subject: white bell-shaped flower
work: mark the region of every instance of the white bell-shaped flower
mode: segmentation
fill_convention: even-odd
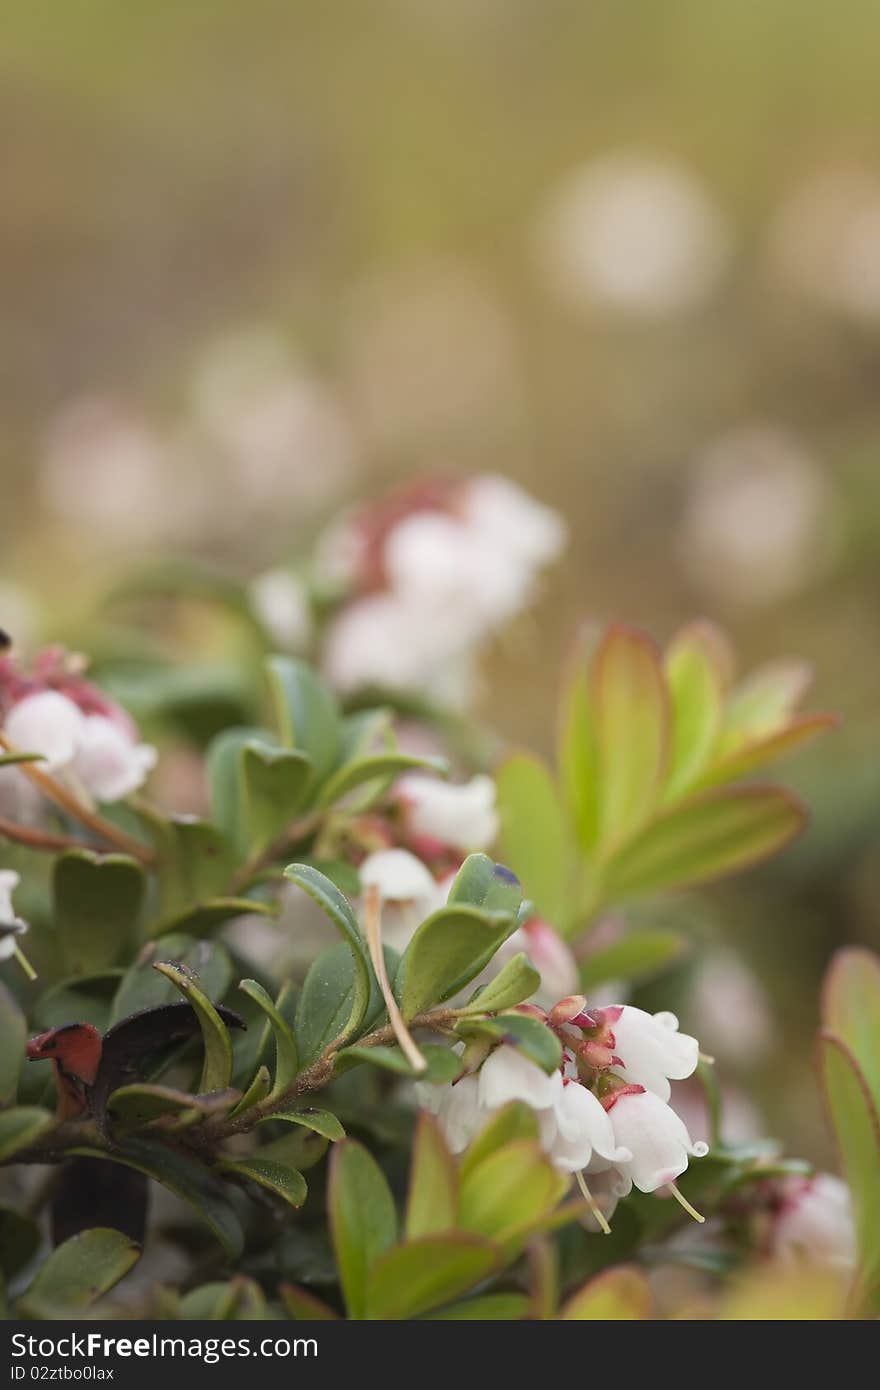
[[[848,1186],[836,1176],[820,1173],[811,1178],[793,1179],[785,1195],[785,1201],[772,1231],[772,1249],[775,1254],[790,1262],[808,1261],[845,1269],[855,1267],[857,1252],[851,1198]]]
[[[556,1134],[552,1141],[545,1146],[555,1166],[565,1171],[576,1172],[585,1169],[592,1161],[599,1165],[626,1163],[632,1157],[628,1148],[618,1145],[609,1116],[595,1095],[577,1082],[572,1081],[564,1085],[554,1107]]]
[[[628,1083],[643,1086],[665,1102],[669,1100],[671,1092],[669,1080],[682,1080],[692,1075],[697,1066],[699,1051],[698,1039],[678,1032],[678,1020],[674,1014],[665,1011],[653,1015],[627,1004],[613,1026],[615,1054],[621,1062],[620,1073]]]
[[[431,838],[462,852],[485,850],[494,842],[498,832],[495,784],[490,776],[476,775],[469,782],[457,785],[419,774],[409,774],[398,781],[397,790],[405,808],[408,830],[412,835]]]
[[[18,937],[27,930],[27,924],[17,916],[12,901],[12,894],[20,880],[18,873],[11,870],[0,870],[0,961],[10,958],[15,952]]]
[[[616,1142],[631,1151],[627,1172],[633,1183],[640,1191],[648,1193],[670,1184],[687,1169],[690,1156],[703,1157],[709,1150],[703,1141],[693,1142],[683,1121],[660,1097],[648,1090],[634,1092],[623,1091],[615,1099],[608,1112]]]
[[[489,1109],[498,1109],[512,1101],[521,1101],[538,1111],[554,1108],[563,1088],[561,1076],[557,1071],[549,1075],[514,1046],[503,1044],[492,1052],[483,1065],[479,1073],[481,1102]]]
[[[150,745],[135,743],[118,724],[105,716],[96,714],[84,717],[72,766],[75,774],[79,780],[98,801],[115,802],[129,795],[140,787],[157,762],[157,750]]]
[[[74,702],[58,691],[47,689],[26,696],[15,704],[6,716],[5,731],[11,744],[19,751],[40,754],[46,770],[53,771],[68,765],[75,755],[79,742],[85,717]]]

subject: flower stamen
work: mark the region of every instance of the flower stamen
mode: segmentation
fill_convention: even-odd
[[[592,1214],[604,1234],[611,1235],[611,1229],[609,1224],[594,1198],[587,1184],[582,1170],[578,1170],[575,1175],[582,1194],[589,1205]]]
[[[706,1218],[694,1208],[692,1204],[687,1200],[677,1187],[675,1183],[670,1183],[667,1186],[672,1195],[683,1209],[698,1223],[703,1224]]]

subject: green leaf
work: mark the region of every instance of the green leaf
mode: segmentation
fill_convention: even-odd
[[[150,934],[160,938],[172,932],[194,935],[205,935],[232,921],[248,915],[274,917],[280,912],[278,906],[274,903],[251,897],[223,897],[223,898],[207,899],[176,915],[156,922]]]
[[[463,1228],[502,1243],[514,1243],[553,1212],[569,1184],[568,1176],[555,1171],[536,1140],[517,1140],[497,1150],[475,1166],[462,1171],[459,1222]]]
[[[469,906],[453,904],[440,909],[428,917],[416,931],[400,962],[394,986],[404,1019],[409,1021],[428,1007],[453,996],[481,972],[516,926],[516,919],[505,913],[491,913]]]
[[[55,1319],[64,1314],[71,1315],[87,1308],[120,1281],[140,1257],[140,1247],[127,1236],[116,1230],[97,1227],[79,1232],[51,1252],[19,1304],[19,1311],[26,1317]]]
[[[515,1047],[548,1074],[552,1074],[561,1064],[561,1045],[557,1036],[539,1019],[516,1013],[503,1013],[492,1019],[462,1019],[456,1026],[456,1032],[464,1038],[483,1037],[495,1042],[507,1044]]]
[[[473,1171],[487,1158],[510,1143],[520,1140],[538,1140],[539,1128],[536,1112],[522,1102],[513,1101],[494,1113],[468,1147],[460,1162],[460,1178]]]
[[[214,1234],[232,1260],[237,1260],[243,1251],[244,1238],[240,1223],[221,1184],[209,1169],[191,1157],[157,1140],[131,1137],[127,1139],[111,1154],[104,1150],[84,1147],[71,1151],[81,1155],[119,1163],[143,1173],[163,1185],[187,1203]]]
[[[192,1290],[181,1299],[177,1315],[180,1320],[264,1320],[268,1317],[266,1300],[258,1284],[252,1279],[239,1275],[226,1283],[218,1282],[206,1284]]]
[[[783,849],[803,828],[806,817],[803,807],[791,794],[778,788],[749,787],[705,793],[662,813],[606,864],[602,878],[601,901],[607,903],[650,893],[704,883],[749,867]]]
[[[431,1312],[428,1316],[429,1320],[504,1320],[509,1321],[523,1319],[529,1311],[529,1299],[525,1294],[511,1293],[481,1295],[465,1301],[449,1305],[445,1308]]]
[[[311,964],[303,984],[295,1019],[295,1035],[301,1067],[307,1067],[330,1045],[351,1036],[361,1026],[369,999],[364,1000],[362,975],[355,970],[352,952],[343,942],[325,949]]]
[[[116,1089],[110,1096],[107,1107],[107,1113],[116,1134],[120,1136],[140,1128],[159,1118],[176,1118],[175,1130],[214,1114],[221,1114],[227,1111],[238,1097],[235,1091],[215,1092],[209,1097],[200,1097],[167,1086],[145,1083],[134,1083]]]
[[[113,964],[129,950],[144,898],[146,881],[143,869],[134,859],[116,854],[101,856],[89,850],[72,850],[61,854],[55,861],[52,884],[53,912],[54,921],[71,974],[91,973]]]
[[[456,1226],[458,1209],[458,1176],[457,1167],[435,1117],[427,1112],[420,1112],[416,1126],[413,1146],[405,1225],[407,1241],[453,1230]]]
[[[220,1165],[222,1171],[257,1184],[283,1200],[289,1205],[295,1208],[301,1207],[306,1200],[307,1192],[307,1184],[301,1173],[296,1170],[276,1161],[257,1156],[241,1160],[223,1160]]]
[[[668,803],[679,797],[691,788],[709,763],[720,735],[723,717],[724,677],[718,661],[718,634],[711,624],[696,622],[682,630],[672,642],[666,654],[665,667],[672,708],[672,735],[669,771],[663,798]]]
[[[72,1020],[90,1023],[104,1033],[110,1024],[113,1004],[123,973],[121,969],[117,968],[90,975],[67,978],[48,988],[38,999],[34,1011],[34,1023],[42,1030],[64,1025]]]
[[[818,714],[803,716],[793,720],[780,730],[773,734],[746,742],[726,754],[705,770],[698,783],[700,788],[712,787],[740,778],[812,741],[817,736],[836,726],[839,720],[833,715]]]
[[[872,1098],[875,1110],[880,1114],[880,958],[872,952],[860,947],[847,947],[836,952],[825,978],[822,999],[822,1020],[824,1028],[835,1035],[850,1051],[864,1077]]]
[[[5,1161],[18,1151],[31,1145],[55,1123],[54,1116],[47,1110],[32,1106],[22,1106],[0,1112],[0,1160]]]
[[[570,884],[572,861],[569,826],[553,779],[548,769],[539,759],[527,754],[517,754],[503,763],[496,775],[497,795],[501,826],[500,844],[503,861],[511,865],[542,916],[556,924],[563,924],[570,907]]]
[[[867,1084],[853,1055],[841,1040],[823,1031],[820,1035],[820,1065],[827,1107],[831,1117],[846,1179],[851,1193],[860,1260],[851,1298],[854,1309],[864,1316],[877,1316],[880,1312],[880,1242],[877,1237],[880,1226],[880,1119],[872,1103]]]
[[[669,699],[659,652],[648,636],[620,625],[610,627],[598,648],[592,670],[592,693],[597,744],[598,809],[600,842],[605,854],[645,823],[658,801],[668,762],[670,737]]]
[[[275,1097],[283,1093],[296,1077],[298,1066],[297,1047],[292,1029],[264,988],[256,980],[247,979],[240,981],[239,988],[253,1000],[266,1016],[272,1028],[275,1044],[275,1072],[270,1097]]]
[[[267,1066],[261,1064],[257,1069],[252,1080],[239,1101],[230,1112],[230,1117],[240,1115],[265,1099],[268,1095],[271,1088],[271,1077]]]
[[[156,849],[158,859],[156,872],[158,887],[154,924],[150,934],[157,935],[169,929],[168,924],[190,914],[200,905],[226,895],[235,864],[232,844],[219,826],[193,817],[164,818],[157,813],[139,808],[139,816]]]
[[[166,977],[191,1005],[198,1017],[201,1028],[204,1048],[204,1063],[198,1089],[200,1093],[208,1093],[227,1089],[232,1075],[233,1059],[232,1045],[228,1030],[209,999],[190,977],[172,962],[155,962],[154,969]]]
[[[462,1010],[468,1014],[495,1012],[510,1008],[527,999],[540,987],[541,975],[532,965],[525,953],[520,952],[508,961],[494,978],[474,996]]]
[[[289,657],[273,656],[267,662],[267,671],[274,708],[282,743],[306,753],[314,764],[316,783],[321,784],[335,766],[339,752],[340,738],[338,705],[335,697],[306,663]]]
[[[337,1074],[342,1074],[355,1065],[365,1063],[420,1081],[440,1084],[449,1083],[457,1078],[461,1070],[461,1059],[449,1048],[434,1044],[422,1044],[419,1049],[427,1065],[426,1070],[417,1073],[399,1047],[393,1046],[364,1046],[355,1044],[337,1053],[335,1068]]]
[[[27,1032],[26,1022],[23,1014],[11,992],[0,981],[0,1105],[5,1105],[15,1096],[24,1055]]]
[[[489,912],[516,915],[522,904],[522,886],[514,873],[503,864],[498,864],[485,854],[478,852],[467,856],[455,877],[447,895],[447,906],[461,905],[474,907]]]
[[[591,668],[598,642],[598,630],[591,625],[580,634],[566,663],[560,703],[557,748],[557,763],[563,793],[581,848],[589,853],[594,847],[598,837],[597,754],[591,690]]]
[[[361,1320],[366,1316],[368,1292],[373,1269],[379,1259],[397,1238],[397,1219],[392,1195],[385,1178],[372,1156],[356,1141],[346,1139],[335,1147],[331,1161],[328,1188],[328,1206],[330,1223],[341,1283],[349,1315],[352,1319]]]
[[[656,930],[643,930],[629,933],[617,941],[594,951],[579,963],[580,988],[587,993],[609,980],[639,981],[659,973],[679,959],[686,945],[684,938],[675,932]]]
[[[22,1269],[27,1266],[39,1249],[42,1239],[40,1231],[35,1221],[31,1217],[11,1206],[4,1203],[0,1205],[0,1287],[4,1280],[9,1281]]]
[[[172,1002],[177,998],[175,986],[152,968],[158,959],[171,960],[189,975],[197,979],[203,991],[210,997],[221,1000],[229,987],[233,972],[228,953],[221,944],[205,940],[198,941],[185,934],[169,934],[143,948],[132,965],[123,977],[113,1004],[111,1023],[147,1008]]]
[[[411,1319],[460,1295],[486,1278],[499,1263],[499,1252],[487,1241],[462,1233],[442,1235],[426,1235],[392,1248],[375,1263],[371,1272],[367,1294],[366,1318],[392,1320]]]
[[[241,811],[246,829],[247,846],[250,854],[257,854],[268,847],[281,833],[305,804],[313,783],[314,771],[311,759],[301,751],[276,748],[252,739],[241,749]]]
[[[326,781],[318,797],[318,806],[329,807],[342,797],[363,784],[381,779],[383,783],[407,771],[420,770],[443,776],[448,775],[448,762],[440,757],[418,757],[401,752],[391,751],[373,754],[344,763]]]
[[[345,1138],[345,1130],[337,1117],[330,1112],[312,1107],[297,1110],[276,1112],[266,1117],[266,1121],[281,1121],[304,1127],[334,1142]]]
[[[338,1320],[339,1315],[325,1303],[308,1290],[296,1285],[285,1283],[280,1286],[279,1291],[285,1307],[290,1316],[295,1320],[311,1321],[322,1320]]]
[[[331,952],[325,952],[313,964],[306,978],[297,1018],[297,1037],[303,1062],[307,1064],[316,1054],[330,1025],[338,1029],[327,1041],[343,1040],[351,1036],[364,1020],[370,1001],[373,979],[365,942],[349,903],[332,882],[312,866],[304,864],[291,864],[284,871],[284,876],[305,891],[329,917],[346,942],[350,955],[349,977],[345,996],[348,1001],[347,1015],[342,1019],[338,1012],[343,974],[338,964],[338,955],[331,959]],[[308,1047],[303,1048],[301,1033],[308,1039]],[[320,1027],[316,1026],[316,1019],[324,1020]],[[335,1022],[328,1024],[328,1017]]]
[[[258,1152],[259,1157],[279,1162],[304,1173],[323,1159],[329,1146],[329,1140],[315,1131],[295,1126],[279,1137],[261,1145]]]
[[[563,1320],[647,1320],[653,1316],[653,1299],[650,1287],[644,1275],[637,1269],[620,1266],[604,1272],[589,1281],[568,1300],[559,1314]]]
[[[744,743],[773,734],[790,719],[797,704],[811,684],[812,672],[809,666],[798,660],[784,659],[769,663],[750,674],[730,694],[725,711],[725,725],[721,751],[723,754]]]

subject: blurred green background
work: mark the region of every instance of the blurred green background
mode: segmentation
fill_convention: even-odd
[[[336,507],[423,472],[504,471],[568,518],[570,551],[532,614],[490,656],[483,710],[509,738],[549,751],[557,665],[579,617],[626,617],[665,638],[683,619],[704,612],[730,628],[745,662],[798,653],[816,664],[818,706],[841,711],[845,726],[790,769],[816,810],[811,833],[779,863],[712,894],[700,930],[743,943],[778,1019],[774,1057],[750,1077],[772,1110],[770,1126],[811,1155],[827,1155],[809,1064],[818,979],[833,945],[852,939],[880,945],[877,602],[880,574],[880,144],[876,94],[880,9],[867,1],[769,0],[761,5],[699,0],[400,0],[123,5],[106,0],[4,6],[0,54],[6,175],[0,249],[4,312],[0,604],[3,626],[38,638],[86,633],[98,596],[130,559],[173,552],[213,559],[249,576],[307,541]]]

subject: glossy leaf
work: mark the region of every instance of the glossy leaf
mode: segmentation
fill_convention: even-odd
[[[25,1317],[54,1318],[82,1311],[119,1282],[138,1260],[141,1248],[129,1238],[116,1230],[104,1228],[92,1228],[72,1237],[50,1253],[20,1303],[19,1308]]]
[[[167,935],[143,948],[122,978],[113,1004],[111,1022],[116,1022],[141,1010],[174,1001],[178,998],[175,986],[152,967],[157,960],[170,960],[196,979],[204,993],[215,999],[221,999],[228,989],[233,973],[228,953],[222,944],[175,933]]]
[[[620,1266],[606,1271],[590,1281],[567,1300],[559,1316],[564,1320],[643,1320],[652,1318],[653,1300],[650,1287],[644,1275],[634,1268]]]
[[[289,1205],[295,1208],[302,1206],[307,1196],[307,1183],[300,1172],[274,1160],[258,1155],[240,1160],[223,1160],[220,1165],[223,1172],[254,1183],[280,1198]]]
[[[20,1106],[0,1112],[0,1160],[5,1161],[18,1151],[28,1147],[37,1141],[55,1122],[52,1114],[47,1110],[33,1106]]]
[[[297,1039],[301,1042],[301,1016],[307,1008],[324,1018],[333,1017],[336,1030],[327,1041],[349,1038],[363,1021],[369,1005],[373,979],[365,941],[349,903],[332,882],[312,866],[304,864],[291,864],[284,871],[285,877],[305,891],[327,915],[346,942],[351,958],[349,972],[350,982],[346,996],[348,1008],[340,1012],[337,1007],[341,974],[337,966],[329,970],[330,952],[325,952],[312,966],[306,978],[297,1019]],[[303,1029],[310,1045],[301,1049],[303,1063],[312,1060],[329,1028],[316,1028],[311,1018]],[[323,971],[319,968],[323,960],[329,969]]]
[[[328,1111],[312,1107],[276,1112],[266,1118],[274,1122],[280,1121],[304,1127],[334,1142],[345,1138],[345,1131],[337,1116]]]
[[[458,1176],[457,1167],[435,1117],[423,1111],[417,1121],[413,1145],[405,1224],[407,1241],[452,1230],[456,1227],[458,1207]]]
[[[350,1318],[362,1319],[366,1316],[368,1293],[372,1272],[378,1260],[395,1241],[397,1234],[397,1219],[393,1199],[386,1180],[374,1159],[360,1144],[348,1138],[333,1150],[328,1188],[328,1204],[330,1223],[341,1283]]]
[[[510,1008],[526,1000],[540,987],[541,979],[539,972],[534,968],[525,953],[520,952],[508,961],[493,979],[474,996],[462,1010],[469,1014],[495,1012]]]
[[[427,918],[416,931],[400,962],[394,986],[404,1018],[409,1021],[422,1011],[453,996],[479,974],[516,926],[516,919],[505,913],[491,913],[461,904],[452,904],[440,909]]]
[[[516,1013],[503,1013],[491,1019],[463,1019],[456,1026],[456,1032],[463,1038],[480,1037],[515,1047],[548,1074],[552,1074],[561,1064],[561,1045],[557,1036],[539,1019]]]
[[[605,850],[620,843],[647,820],[660,796],[669,754],[670,722],[668,694],[658,651],[649,637],[620,625],[609,628],[597,651],[592,670],[592,693],[597,745],[598,811],[600,840]]]
[[[157,962],[154,968],[171,982],[196,1012],[201,1027],[204,1047],[204,1062],[198,1089],[200,1094],[227,1089],[231,1078],[233,1061],[232,1045],[228,1030],[210,1000],[189,976],[170,962]]]
[[[610,859],[603,871],[601,891],[602,902],[623,900],[643,894],[704,883],[755,864],[779,851],[801,831],[805,822],[805,810],[793,796],[782,789],[752,787],[704,793],[662,813]]]
[[[363,1046],[355,1044],[340,1051],[336,1057],[336,1073],[342,1074],[358,1064],[365,1063],[413,1079],[438,1084],[449,1083],[457,1078],[461,1070],[461,1059],[450,1048],[435,1044],[421,1044],[419,1049],[427,1065],[425,1071],[417,1072],[398,1046]]]
[[[486,1278],[499,1263],[499,1252],[486,1240],[460,1233],[423,1236],[392,1248],[376,1262],[371,1272],[367,1293],[366,1316],[373,1319],[401,1320],[414,1318],[459,1296]]]
[[[244,1239],[239,1220],[222,1185],[212,1171],[193,1158],[157,1140],[129,1137],[111,1155],[104,1150],[85,1147],[73,1151],[86,1156],[123,1164],[151,1177],[187,1202],[220,1242],[230,1259],[238,1259],[243,1251]]]
[[[365,998],[362,973],[355,967],[353,953],[343,942],[322,951],[312,963],[304,981],[296,1013],[295,1036],[301,1066],[306,1067],[331,1044],[343,1041],[359,1029],[364,1020],[369,1003],[369,993]]]
[[[459,1222],[461,1227],[501,1243],[512,1243],[532,1232],[541,1221],[553,1212],[569,1184],[569,1178],[555,1170],[544,1154],[539,1143],[533,1140],[517,1140],[497,1150],[461,1175]]]
[[[107,1105],[107,1114],[113,1125],[114,1133],[119,1136],[129,1133],[160,1118],[173,1118],[179,1123],[195,1123],[211,1114],[221,1114],[230,1109],[239,1095],[235,1091],[215,1092],[209,1097],[200,1097],[166,1086],[143,1083],[135,1083],[115,1089],[110,1096]]]
[[[562,924],[569,909],[571,863],[572,859],[569,826],[555,783],[548,769],[539,759],[527,754],[517,754],[503,763],[496,773],[497,800],[500,817],[500,847],[503,860],[511,865],[541,915],[554,924]]]
[[[115,963],[130,946],[143,903],[146,883],[143,868],[135,860],[121,854],[99,855],[88,850],[73,850],[61,854],[55,861],[52,884],[53,918],[70,971],[78,974],[93,972]]]
[[[266,1016],[270,1023],[275,1041],[275,1067],[273,1083],[269,1094],[273,1097],[282,1094],[296,1077],[298,1068],[298,1057],[296,1043],[293,1032],[289,1024],[263,987],[256,980],[246,979],[240,982],[239,988],[253,1000]]]
[[[522,887],[516,875],[504,865],[496,863],[486,854],[478,852],[467,856],[450,886],[447,898],[447,905],[465,905],[481,909],[486,912],[495,912],[516,915],[520,908],[523,896]]]

